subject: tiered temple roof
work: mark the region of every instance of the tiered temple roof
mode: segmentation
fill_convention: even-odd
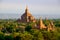
[[[23,23],[32,22],[36,22],[35,17],[34,19],[34,15],[33,17],[32,15],[29,11],[27,5],[25,11],[25,12],[21,17],[20,22],[25,22]],[[54,30],[54,26],[52,21],[50,22],[48,26],[45,26],[43,22],[42,17],[40,17],[38,24],[34,24],[36,25],[38,29],[45,29],[49,31],[52,30]]]
[[[34,16],[31,16],[33,15],[29,12],[28,7],[26,7],[25,12],[21,17],[22,22],[32,22],[30,21],[35,22],[35,20]]]

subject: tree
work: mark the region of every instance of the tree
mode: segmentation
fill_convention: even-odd
[[[33,40],[43,40],[43,35],[39,30],[35,29],[30,31],[33,36]]]
[[[13,40],[13,36],[9,35],[7,35],[6,37],[5,35],[5,40]]]
[[[31,33],[25,32],[21,34],[20,35],[21,40],[32,40],[33,39],[33,35],[29,34]]]
[[[57,32],[52,31],[48,32],[49,31],[45,31],[41,32],[43,33],[44,40],[58,40],[58,36],[59,37]]]
[[[28,25],[27,25],[25,29],[25,31],[30,31],[32,28],[32,26]]]
[[[4,39],[4,35],[1,31],[0,33],[0,40],[6,40]]]

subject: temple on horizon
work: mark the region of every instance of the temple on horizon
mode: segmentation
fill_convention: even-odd
[[[25,12],[21,17],[21,22],[35,22],[35,19],[33,15],[32,17],[32,15],[29,11],[27,5],[25,11]]]
[[[21,19],[16,20],[19,22],[22,22],[22,23],[29,23],[29,22],[33,22],[36,23],[37,22],[37,20],[34,18],[34,16],[32,16],[32,14],[29,12],[28,7],[26,6],[25,13],[24,14],[22,14]],[[37,29],[44,29],[49,31],[54,30],[54,26],[52,21],[49,24],[48,26],[45,26],[45,24],[43,22],[42,18],[40,17],[39,21],[38,21],[38,23],[34,25],[36,29],[37,28]],[[32,27],[32,28],[34,28]],[[36,25],[36,26],[35,25]]]

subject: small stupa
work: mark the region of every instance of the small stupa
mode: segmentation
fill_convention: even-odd
[[[55,29],[54,25],[52,21],[51,20],[47,28],[49,32],[50,31],[54,31]]]
[[[38,28],[41,29],[45,29],[46,27],[43,23],[42,17],[40,17],[38,24]]]

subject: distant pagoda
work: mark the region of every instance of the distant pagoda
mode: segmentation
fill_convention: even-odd
[[[35,22],[35,19],[29,11],[27,5],[25,11],[25,12],[21,17],[21,21],[24,22]]]
[[[26,7],[25,12],[21,17],[22,18],[17,20],[18,22],[27,23],[32,22],[36,23],[32,26],[36,26],[35,27],[35,29],[39,28],[37,29],[44,29],[50,31],[54,31],[55,30],[54,25],[52,21],[50,21],[49,25],[45,26],[43,22],[42,18],[41,16],[37,24],[37,20],[33,17],[35,16],[31,16],[33,15],[29,12],[27,5]],[[48,20],[47,18],[46,21]],[[34,27],[31,27],[33,28],[34,28]]]
[[[45,29],[46,27],[43,23],[42,18],[41,16],[38,22],[38,28],[41,29]]]
[[[55,29],[53,22],[51,20],[48,26],[45,26],[41,17],[40,18],[38,22],[37,27],[39,29],[44,29],[48,31],[54,31]]]

